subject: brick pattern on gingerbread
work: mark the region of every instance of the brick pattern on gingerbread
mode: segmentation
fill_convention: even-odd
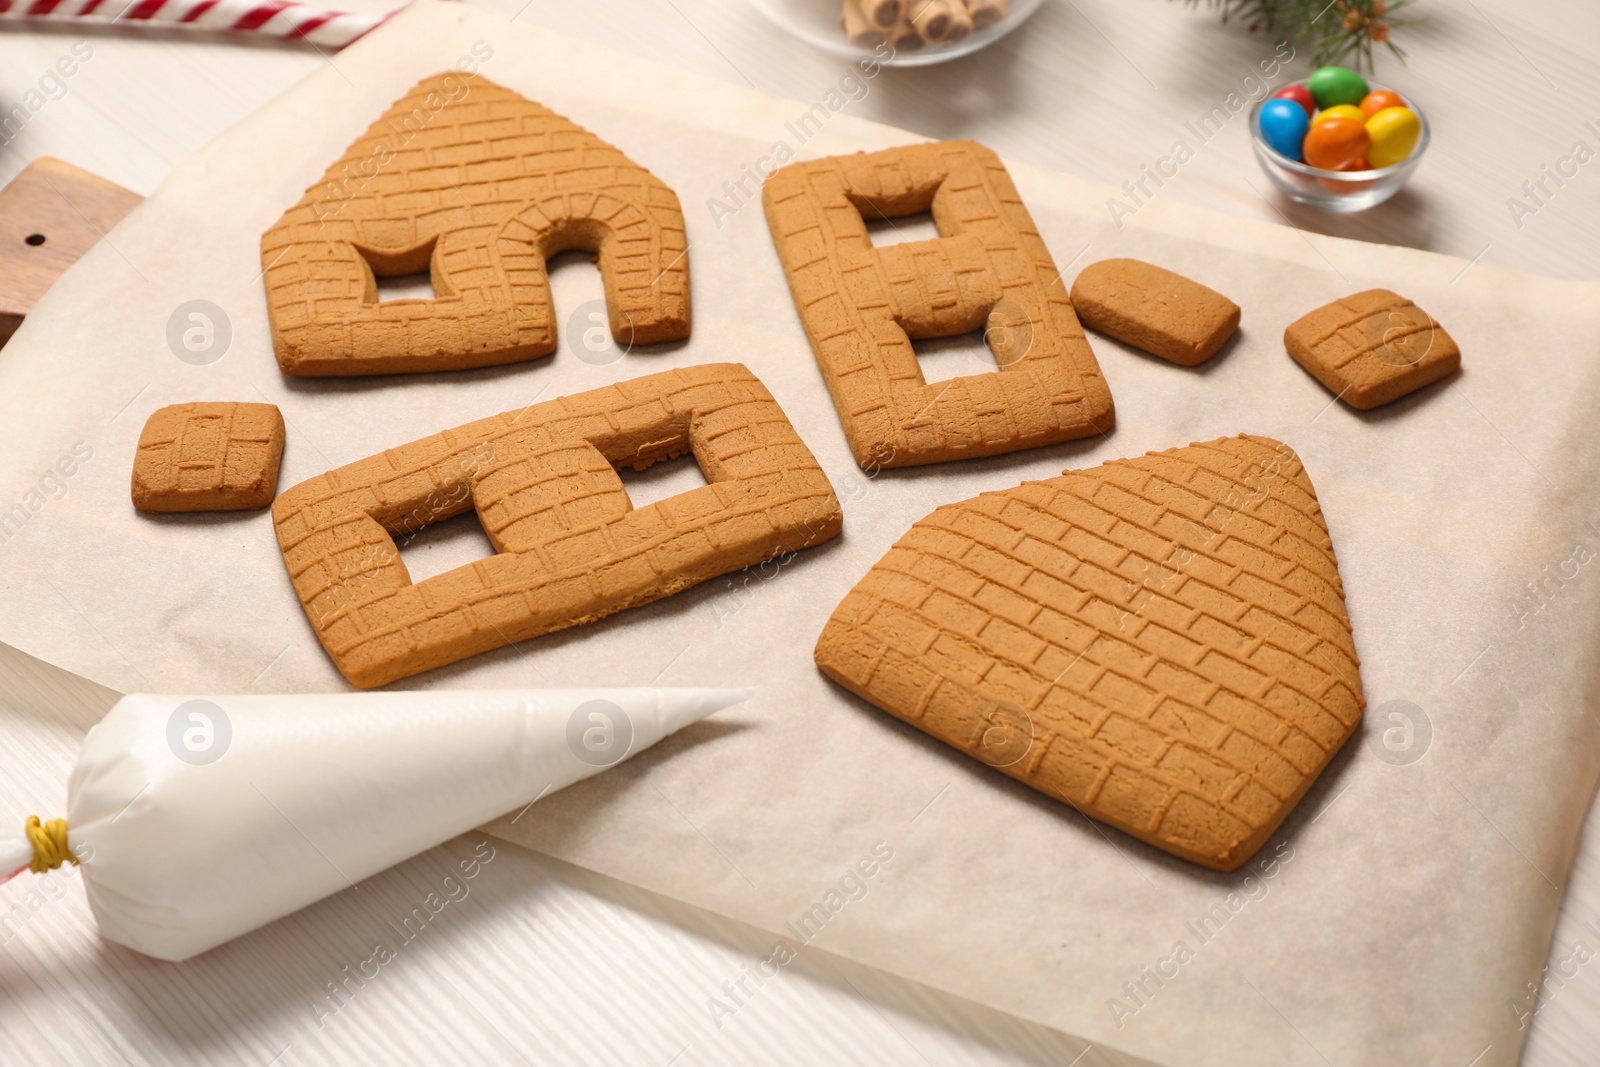
[[[1127,258],[1117,258],[1090,264],[1080,272],[1071,289],[1071,300],[1082,322],[1091,329],[1184,367],[1194,367],[1213,357],[1236,331],[1241,317],[1241,307],[1213,289],[1154,264]]]
[[[1308,313],[1285,329],[1285,345],[1293,358],[1327,387],[1352,406],[1364,411],[1381,406],[1454,373],[1461,365],[1460,348],[1439,323],[1410,300],[1388,290],[1376,289],[1353,294]]]
[[[680,202],[669,187],[610,145],[561,116],[481,77],[441,74],[423,80],[379,119],[262,239],[262,258],[274,349],[283,373],[302,377],[464,369],[533,359],[553,353],[557,340],[546,262],[559,251],[578,249],[598,254],[612,334],[619,344],[648,344],[686,338],[691,328],[687,244]],[[378,302],[375,278],[425,271],[432,275],[436,299]]]
[[[791,164],[773,174],[763,186],[764,207],[800,316],[854,455],[863,467],[904,466],[996,454],[1104,433],[1114,422],[1112,399],[1051,257],[1006,170],[993,152],[970,141],[918,145]],[[912,339],[952,336],[981,328],[1001,370],[928,385],[919,367]],[[930,210],[941,238],[874,249],[864,217],[889,219]]]
[[[1265,842],[1358,725],[1364,704],[1357,660],[1332,545],[1310,480],[1294,451],[1274,440],[1240,436],[1120,461],[942,507],[914,525],[838,606],[816,646],[816,662],[829,677],[870,702],[1017,779],[1176,855],[1219,870],[1235,870]]]
[[[156,513],[247,510],[262,509],[273,501],[285,439],[285,422],[276,406],[264,403],[198,402],[163,407],[152,414],[142,430],[136,452],[131,481],[131,498],[137,510]]]
[[[711,364],[664,372],[482,419],[347,465],[285,491],[273,507],[278,538],[290,576],[318,638],[345,677],[360,687],[377,685],[663,597],[706,579],[821,543],[839,533],[843,514],[827,478],[766,388],[741,364]],[[475,508],[497,554],[413,585],[393,538]],[[616,469],[643,466],[691,451],[709,484],[634,510]]]

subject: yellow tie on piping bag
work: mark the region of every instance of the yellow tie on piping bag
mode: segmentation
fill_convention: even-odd
[[[103,937],[158,958],[180,961],[264,925],[555,790],[598,773],[715,711],[748,698],[753,690],[640,688],[189,697],[137,694],[124,697],[87,736],[69,782],[66,820],[28,820],[23,838],[0,844],[0,871],[46,871],[66,862],[80,864],[88,900]]]
[[[74,865],[79,864],[79,858],[69,850],[67,839],[67,825],[64,819],[54,819],[42,825],[38,815],[28,817],[24,827],[24,833],[33,850],[33,857],[27,867],[37,875],[59,867],[64,862],[70,862]]]

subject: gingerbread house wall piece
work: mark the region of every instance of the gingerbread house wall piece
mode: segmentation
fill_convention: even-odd
[[[1235,870],[1260,848],[1358,726],[1364,704],[1357,659],[1333,549],[1311,482],[1295,452],[1275,440],[1241,436],[1120,461],[942,507],[915,525],[838,605],[816,645],[815,661],[830,678],[868,701],[1005,773],[1175,855],[1220,870]]]
[[[566,119],[478,75],[443,74],[424,79],[374,123],[262,239],[262,258],[274,349],[283,373],[300,376],[356,375],[473,368],[537,358],[555,351],[556,329],[545,261],[560,251],[579,249],[598,255],[612,334],[619,344],[647,344],[686,338],[691,327],[687,248],[681,205],[672,190],[617,149]],[[430,271],[435,299],[378,302],[375,276]]]
[[[285,422],[278,408],[272,404],[239,402],[193,402],[163,407],[150,416],[141,432],[132,470],[131,497],[137,510],[153,513],[252,510],[265,508],[273,500],[286,437]]]
[[[277,535],[293,584],[317,636],[342,673],[355,685],[374,686],[670,595],[700,581],[827,541],[841,530],[842,511],[825,475],[764,385],[740,364],[711,364],[658,373],[480,420],[338,468],[283,492],[273,507]],[[474,508],[498,554],[413,584],[394,539]],[[615,470],[643,466],[691,451],[709,484],[635,510]]]
[[[991,455],[1079,438],[1111,429],[1114,419],[1112,400],[1058,271],[1003,164],[993,152],[970,141],[926,144],[792,164],[774,173],[762,188],[765,211],[797,308],[856,460],[864,467],[903,466]],[[981,328],[1000,369],[929,385],[924,378],[911,340],[955,335]],[[933,240],[874,248],[864,217],[891,219],[930,210],[941,236]]]
[[[1377,289],[1355,293],[1314,310],[1294,322],[1285,330],[1285,346],[1293,358],[1340,398],[1361,411],[1381,406],[1455,373],[1461,366],[1461,352],[1455,341],[1437,321],[1410,300],[1389,290]]]

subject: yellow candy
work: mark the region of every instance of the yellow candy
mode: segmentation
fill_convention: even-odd
[[[1420,119],[1414,111],[1405,107],[1390,107],[1378,111],[1367,120],[1366,125],[1371,142],[1367,154],[1370,165],[1377,170],[1405,161],[1416,147],[1421,131]]]
[[[1357,105],[1342,104],[1324,109],[1316,114],[1312,121],[1313,126],[1327,119],[1338,117],[1350,118],[1365,124],[1367,117]]]

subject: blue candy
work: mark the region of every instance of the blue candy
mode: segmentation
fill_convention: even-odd
[[[1303,143],[1309,128],[1310,119],[1305,110],[1299,103],[1289,99],[1270,99],[1262,105],[1259,117],[1260,131],[1267,144],[1280,154],[1291,160],[1298,162],[1302,161]]]

